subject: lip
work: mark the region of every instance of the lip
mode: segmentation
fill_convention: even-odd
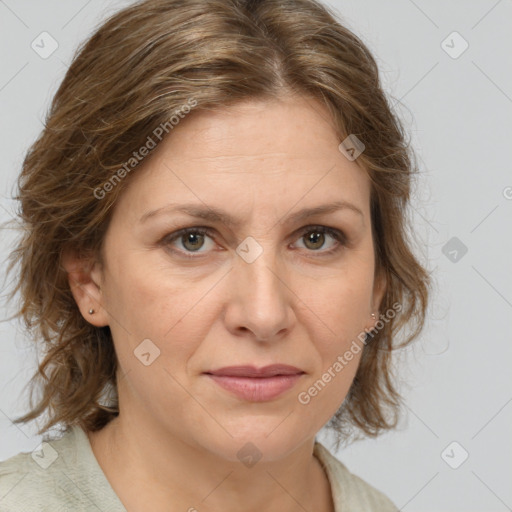
[[[259,368],[257,368],[251,365],[245,365],[225,367],[215,370],[211,370],[204,373],[215,375],[235,377],[254,377],[258,378],[267,377],[272,377],[278,375],[294,375],[304,373],[302,370],[293,366],[284,364],[274,364]]]
[[[256,402],[268,401],[278,397],[286,391],[293,387],[305,372],[295,367],[288,365],[277,364],[259,368],[248,366],[231,366],[203,373],[224,389],[247,401]]]

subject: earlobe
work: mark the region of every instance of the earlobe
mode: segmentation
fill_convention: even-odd
[[[97,327],[102,327],[109,325],[108,316],[104,307],[104,299],[101,287],[101,273],[99,269],[99,263],[88,257],[79,256],[75,251],[67,251],[63,253],[61,260],[61,265],[66,275],[73,297],[85,320]]]

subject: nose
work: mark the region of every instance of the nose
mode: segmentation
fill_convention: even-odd
[[[229,288],[228,301],[225,314],[225,321],[230,332],[238,336],[243,332],[249,331],[256,340],[263,341],[271,341],[280,339],[290,330],[294,316],[292,304],[294,295],[287,280],[286,270],[274,256],[272,250],[266,248],[254,261],[250,262],[239,256],[235,260],[234,267],[229,275]]]

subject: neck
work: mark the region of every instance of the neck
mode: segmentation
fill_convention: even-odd
[[[267,461],[263,458],[253,465],[245,465],[239,461],[228,460],[197,445],[187,443],[145,422],[126,421],[122,413],[100,431],[88,434],[95,457],[116,493],[129,512],[150,509],[155,512],[173,510],[195,511],[202,512],[212,510],[259,512],[310,510],[334,512],[330,486],[318,459],[313,455],[314,439],[309,439],[288,455],[278,460]]]

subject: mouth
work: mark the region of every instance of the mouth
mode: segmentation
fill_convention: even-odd
[[[293,387],[305,372],[293,366],[277,364],[260,368],[256,368],[252,366],[235,366],[222,368],[215,370],[204,372],[205,375],[222,388],[244,400],[254,402],[260,402],[269,401],[278,397]]]

